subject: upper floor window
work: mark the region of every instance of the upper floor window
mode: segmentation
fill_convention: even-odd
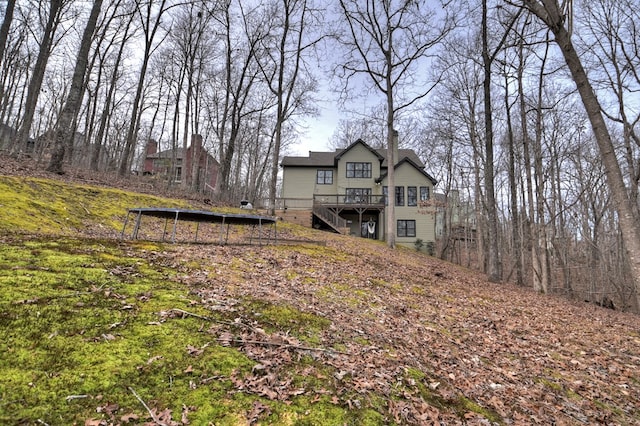
[[[384,205],[388,205],[388,186],[383,186],[383,191]]]
[[[404,206],[404,186],[396,186],[395,189],[395,205],[398,206]]]
[[[430,188],[425,186],[421,186],[420,189],[420,201],[425,201],[429,200],[430,196]]]
[[[333,170],[317,170],[317,178],[316,182],[317,184],[328,185],[332,185],[333,183]]]
[[[407,205],[410,206],[417,206],[417,187],[413,186],[409,186],[408,188],[407,186]]]
[[[347,162],[346,167],[346,178],[371,178],[372,174],[372,163],[368,162]]]

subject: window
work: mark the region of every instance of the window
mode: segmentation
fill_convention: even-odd
[[[383,186],[383,191],[384,205],[388,205],[388,186]]]
[[[317,170],[317,184],[326,185],[332,185],[333,183],[333,170]]]
[[[396,186],[395,189],[395,205],[398,206],[404,206],[404,186]]]
[[[420,201],[425,201],[429,200],[430,196],[430,189],[429,187],[421,186],[420,189]]]
[[[371,188],[346,188],[346,196],[345,203],[369,203],[371,194]]]
[[[397,220],[397,237],[416,237],[416,220]]]
[[[347,162],[346,175],[347,178],[371,178],[372,174],[372,166],[370,162]]]
[[[410,206],[417,206],[417,187],[411,186],[407,188],[407,205]]]
[[[180,167],[176,167],[175,170],[175,182],[181,182],[182,168]]]

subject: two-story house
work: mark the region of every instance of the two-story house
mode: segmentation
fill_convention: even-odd
[[[201,135],[194,134],[191,139],[191,144],[187,147],[186,154],[184,148],[170,149],[157,152],[158,144],[155,140],[149,140],[146,145],[142,172],[146,175],[155,175],[170,180],[175,183],[180,183],[184,180],[190,185],[204,192],[213,191],[216,183],[219,163],[203,146]],[[194,170],[194,165],[197,165],[197,171]],[[195,177],[196,181],[192,182]]]
[[[389,202],[394,203],[396,223],[396,243],[412,247],[419,238],[425,243],[435,242],[435,209],[429,201],[437,181],[424,170],[424,165],[413,150],[395,149],[397,161],[394,167],[395,191],[390,198],[388,193],[387,176],[388,166],[386,149],[374,149],[359,139],[346,148],[330,152],[310,152],[308,157],[285,156],[282,161],[283,176],[280,206],[286,217],[296,216],[304,219],[309,226],[381,240],[385,239],[385,216]]]

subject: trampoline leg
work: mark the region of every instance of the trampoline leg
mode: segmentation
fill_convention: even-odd
[[[165,223],[164,227],[161,241],[164,242],[165,240],[166,230],[167,232],[168,219],[165,219]]]
[[[173,227],[172,239],[172,243],[175,243],[176,234],[176,230],[178,221],[179,212],[177,211],[176,210],[176,214]]]
[[[251,225],[251,231],[249,237],[249,245],[253,244],[252,243],[253,238],[253,234],[255,230],[255,225]]]
[[[126,227],[128,223],[129,217],[129,212],[128,212],[124,222],[124,224],[120,237],[120,239],[124,239],[124,235]]]
[[[132,235],[132,239],[137,239],[138,237],[138,233],[140,225],[142,213],[140,212],[139,211],[136,220],[136,221]]]
[[[225,221],[225,218],[223,217],[220,225],[220,229],[219,244],[222,245],[223,245],[223,237]]]

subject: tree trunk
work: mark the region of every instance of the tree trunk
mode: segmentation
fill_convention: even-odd
[[[28,86],[22,123],[18,131],[11,151],[15,154],[21,151],[26,153],[28,139],[29,139],[39,95],[43,80],[46,67],[51,51],[51,45],[53,36],[59,22],[59,14],[62,7],[63,0],[51,0],[49,14],[47,22],[45,26],[42,40],[40,44],[38,54],[31,79]]]
[[[533,147],[533,159],[535,194],[535,214],[533,220],[533,225],[535,228],[534,236],[535,235],[533,256],[534,268],[534,290],[543,293],[547,293],[549,286],[549,282],[550,276],[547,272],[549,268],[548,264],[547,247],[547,230],[545,224],[545,213],[544,209],[545,199],[545,183],[542,154],[543,124],[543,92],[549,48],[548,40],[544,40],[546,41],[544,53],[538,76],[537,95],[537,102],[535,108],[535,135]]]
[[[628,193],[612,140],[603,117],[600,104],[595,94],[579,57],[574,47],[569,33],[564,27],[565,18],[560,11],[556,0],[541,0],[543,5],[533,0],[523,0],[529,9],[545,22],[553,33],[577,88],[593,130],[605,170],[607,181],[618,215],[625,252],[628,258],[636,292],[637,301],[640,301],[640,225]]]
[[[137,141],[140,118],[139,112],[143,95],[143,90],[147,71],[152,51],[152,45],[157,31],[160,26],[162,16],[166,10],[166,0],[160,0],[158,13],[152,27],[151,22],[152,3],[150,2],[147,7],[147,15],[140,18],[144,20],[145,45],[142,64],[137,85],[135,97],[133,103],[131,115],[124,148],[120,161],[118,172],[119,176],[124,176],[130,171],[130,160],[135,150],[135,145]]]
[[[522,261],[522,247],[520,235],[520,224],[516,175],[516,169],[515,146],[513,126],[511,116],[511,109],[509,93],[509,83],[507,74],[505,71],[505,108],[507,122],[508,156],[509,160],[508,169],[508,175],[510,194],[510,203],[512,226],[512,242],[513,246],[512,253],[516,276],[515,280],[517,285],[522,286],[524,281],[524,277]]]
[[[0,65],[4,56],[4,52],[9,31],[12,20],[16,2],[16,0],[8,0],[2,25],[0,27]]]
[[[484,80],[483,84],[484,94],[485,142],[485,153],[484,176],[487,220],[488,252],[488,268],[487,273],[489,282],[500,282],[502,279],[502,269],[498,244],[498,228],[497,209],[495,196],[494,173],[493,123],[492,118],[491,91],[491,68],[493,60],[488,51],[488,43],[487,0],[483,0],[482,35],[482,53],[484,73]]]
[[[85,74],[87,70],[88,58],[93,35],[97,24],[97,20],[102,6],[102,0],[95,0],[93,4],[89,19],[84,30],[68,96],[56,129],[55,144],[47,171],[59,174],[64,174],[63,163],[66,149],[73,147],[74,138],[73,123],[79,111],[83,92]]]

